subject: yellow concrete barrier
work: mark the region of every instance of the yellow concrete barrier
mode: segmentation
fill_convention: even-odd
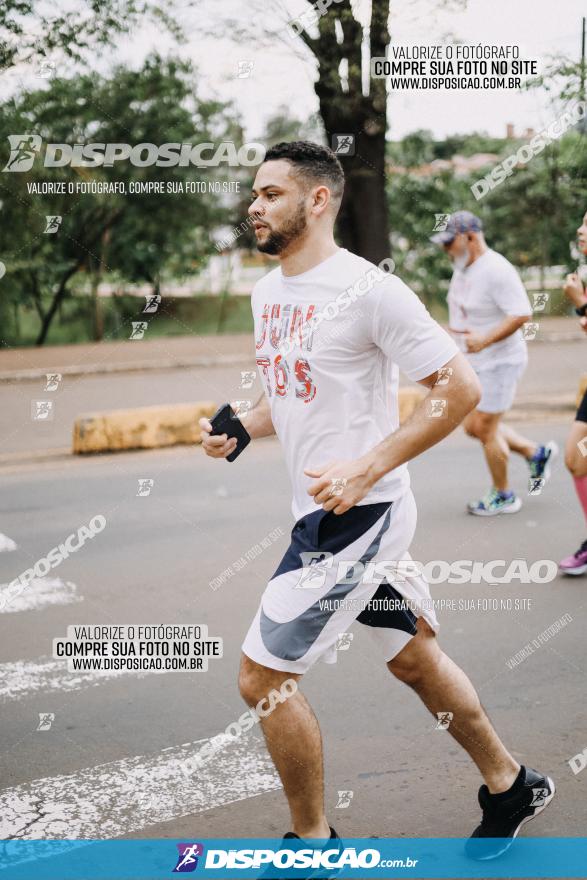
[[[84,414],[75,420],[73,432],[73,452],[81,454],[111,451],[164,447],[179,444],[193,444],[201,441],[198,419],[204,416],[209,418],[217,410],[217,404],[208,401],[192,404],[181,404],[145,407]]]
[[[84,414],[75,419],[73,433],[73,453],[78,454],[165,447],[180,444],[194,444],[200,442],[199,418],[212,416],[218,407],[216,403],[207,401],[193,404],[181,404],[145,407]],[[399,396],[400,422],[405,422],[426,393],[424,389],[407,387],[400,389]]]

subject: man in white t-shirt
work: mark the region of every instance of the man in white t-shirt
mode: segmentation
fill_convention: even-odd
[[[408,553],[417,521],[406,463],[444,438],[478,403],[480,391],[476,375],[447,333],[432,319],[418,298],[401,280],[380,268],[336,245],[332,231],[343,193],[344,177],[339,161],[329,149],[303,141],[271,147],[255,178],[251,211],[259,250],[278,256],[281,265],[258,282],[252,294],[257,362],[266,393],[243,422],[253,439],[276,433],[282,445],[292,485],[294,525],[290,545],[263,594],[261,603],[244,641],[239,683],[244,700],[260,715],[267,746],[280,775],[290,807],[293,829],[288,838],[337,839],[324,814],[322,744],[317,719],[295,682],[319,659],[333,663],[341,640],[348,645],[349,630],[356,620],[373,636],[391,673],[415,690],[425,704],[469,754],[486,780],[479,793],[484,816],[472,838],[486,847],[479,858],[504,852],[519,828],[552,798],[555,786],[547,776],[519,765],[498,738],[467,676],[439,648],[436,638],[438,626],[427,583]],[[398,418],[398,369],[428,389],[425,399],[401,427]],[[213,458],[224,458],[234,450],[237,441],[212,434],[209,420],[201,419],[204,451]]]
[[[518,273],[509,261],[486,245],[481,219],[467,211],[458,211],[449,218],[446,229],[432,236],[432,241],[442,246],[455,266],[448,293],[449,328],[460,349],[464,352],[476,372],[482,386],[482,397],[476,409],[465,418],[464,426],[467,433],[482,443],[493,486],[481,499],[468,504],[468,511],[474,515],[490,516],[517,512],[522,507],[521,499],[510,489],[508,481],[508,461],[510,450],[526,457],[530,472],[529,493],[538,495],[550,474],[550,466],[558,450],[554,442],[542,445],[528,439],[503,423],[503,415],[512,407],[518,382],[528,363],[527,345],[522,330],[523,325],[531,319],[532,307]]]

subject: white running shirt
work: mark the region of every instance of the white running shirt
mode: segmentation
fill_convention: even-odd
[[[433,320],[417,296],[398,278],[380,271],[375,265],[343,248],[314,268],[295,276],[284,276],[280,266],[266,275],[253,287],[252,306],[255,328],[257,368],[270,404],[272,421],[283,449],[293,491],[292,511],[296,520],[320,508],[306,491],[314,479],[305,475],[303,469],[320,467],[336,460],[352,460],[362,456],[398,428],[398,366],[411,380],[419,380],[435,372],[459,352],[447,333]],[[405,464],[383,476],[359,504],[398,500],[409,486],[409,475]]]
[[[464,331],[477,332],[484,335],[501,324],[507,316],[532,316],[532,308],[523,284],[514,266],[504,257],[490,248],[484,254],[463,270],[454,270],[448,292],[449,326],[460,349],[465,352],[475,370],[527,362],[527,346],[520,328],[508,337],[491,345],[479,352],[467,353]]]

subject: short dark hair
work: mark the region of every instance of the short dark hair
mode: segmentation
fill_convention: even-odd
[[[307,185],[314,185],[318,183],[323,183],[329,186],[334,200],[339,203],[342,198],[345,180],[342,166],[339,160],[332,150],[327,147],[309,141],[296,141],[292,142],[280,142],[269,149],[265,155],[264,162],[279,160],[288,160],[295,168],[294,173],[303,179]]]

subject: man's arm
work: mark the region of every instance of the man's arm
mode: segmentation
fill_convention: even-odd
[[[526,315],[522,316],[509,316],[499,325],[487,334],[481,334],[473,332],[467,333],[465,337],[468,352],[478,352],[497,342],[510,336],[531,319],[531,315]]]
[[[242,419],[244,425],[253,440],[255,439],[275,434],[275,429],[271,417],[271,411],[269,401],[265,393],[263,393],[255,405]]]
[[[580,276],[576,273],[567,274],[563,290],[565,295],[573,304],[577,308],[579,308],[587,302],[587,298],[585,292]]]
[[[481,394],[479,381],[463,354],[459,353],[440,370],[422,380],[421,384],[431,389],[406,422],[365,455],[354,461],[333,462],[319,471],[306,469],[305,474],[316,478],[307,492],[326,510],[332,510],[337,514],[343,513],[358,503],[385,474],[412,459],[447,436],[479,402]],[[441,373],[449,376],[447,384],[437,384]],[[337,493],[333,493],[333,487],[338,487]]]
[[[523,283],[518,273],[513,266],[506,261],[492,274],[490,291],[492,299],[497,307],[505,316],[502,322],[487,333],[470,332],[465,338],[468,352],[476,353],[510,336],[532,317],[532,307]]]
[[[582,308],[587,302],[587,298],[583,284],[578,273],[572,273],[567,275],[563,290],[568,299],[572,302],[575,308]],[[587,318],[580,317],[579,322],[583,332],[587,333]]]
[[[419,382],[430,390],[405,423],[367,454],[366,461],[373,485],[392,469],[405,463],[439,442],[456,428],[477,404],[481,396],[481,387],[476,375],[463,354],[458,354],[440,370]],[[437,384],[441,372],[449,378],[447,384]]]
[[[271,418],[269,402],[264,392],[256,404],[242,419],[243,424],[253,440],[276,433]],[[201,431],[202,445],[205,453],[209,456],[215,458],[225,458],[233,452],[237,444],[236,438],[228,439],[226,434],[218,435],[211,435],[212,427],[210,420],[204,417],[199,420]]]

